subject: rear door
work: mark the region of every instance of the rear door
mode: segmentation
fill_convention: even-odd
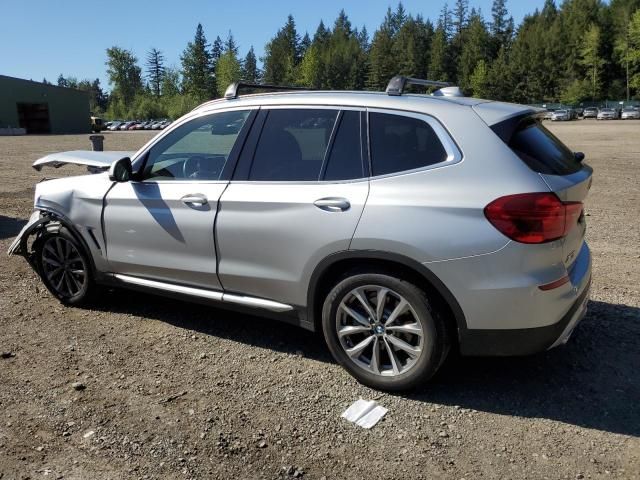
[[[584,203],[592,182],[592,169],[576,159],[575,154],[535,119],[529,118],[521,122],[511,138],[510,146],[527,165],[541,176],[552,191],[564,202]],[[579,208],[574,216],[567,217],[567,221],[571,223],[568,233],[563,240],[563,261],[568,270],[579,254],[586,233],[586,223],[584,212]]]
[[[220,288],[216,270],[217,258],[214,237],[214,224],[220,196],[225,189],[244,137],[255,114],[248,110],[236,110],[200,116],[182,124],[154,143],[144,155],[144,162],[134,181],[115,184],[105,198],[104,219],[108,261],[113,272],[167,282],[190,285],[212,289]]]
[[[318,262],[332,253],[348,249],[368,194],[368,165],[362,142],[364,115],[360,110],[344,110],[334,107],[271,108],[262,109],[249,136],[233,179],[222,196],[216,227],[217,240],[220,254],[219,276],[225,290],[276,300],[294,305],[305,305],[308,279]]]

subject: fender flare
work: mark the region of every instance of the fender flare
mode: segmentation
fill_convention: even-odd
[[[314,325],[318,325],[314,310],[319,280],[330,267],[338,262],[346,260],[381,260],[399,264],[412,270],[423,277],[442,297],[452,311],[458,333],[467,330],[466,318],[458,301],[448,288],[432,271],[422,264],[408,257],[396,253],[374,250],[349,250],[334,253],[326,257],[318,263],[311,276],[307,294],[307,321]]]

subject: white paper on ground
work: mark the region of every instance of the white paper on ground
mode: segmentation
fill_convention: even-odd
[[[368,429],[372,428],[387,412],[387,409],[379,405],[374,401],[368,401],[361,399],[359,399],[350,406],[341,416],[349,421],[354,423],[359,426]]]

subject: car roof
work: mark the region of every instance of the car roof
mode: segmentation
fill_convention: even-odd
[[[434,109],[439,110],[443,108],[464,109],[468,108],[474,110],[490,125],[524,111],[536,112],[540,110],[523,105],[513,104],[469,97],[437,96],[422,94],[412,94],[390,95],[384,92],[358,91],[290,91],[244,95],[230,99],[218,99],[207,102],[195,108],[192,112],[198,112],[221,109],[230,107],[257,106],[307,105],[394,109],[419,112]]]

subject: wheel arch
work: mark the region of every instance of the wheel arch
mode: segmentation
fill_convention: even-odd
[[[42,229],[46,229],[57,224],[58,228],[63,227],[78,241],[84,250],[89,262],[92,276],[96,279],[97,271],[92,251],[84,238],[73,224],[68,218],[56,211],[50,209],[36,208],[41,211],[42,218],[24,233],[21,239],[21,251],[30,264],[35,268],[35,265],[28,250],[28,239]]]
[[[463,312],[458,302],[453,294],[437,276],[421,263],[405,256],[388,252],[373,250],[364,250],[360,251],[345,251],[332,254],[321,261],[316,267],[310,279],[307,297],[307,320],[317,332],[322,331],[322,305],[326,296],[339,279],[348,271],[359,268],[370,271],[377,271],[388,272],[410,281],[427,292],[432,300],[436,301],[436,306],[443,310],[446,325],[456,339],[460,339],[460,332],[466,330],[466,320]]]

